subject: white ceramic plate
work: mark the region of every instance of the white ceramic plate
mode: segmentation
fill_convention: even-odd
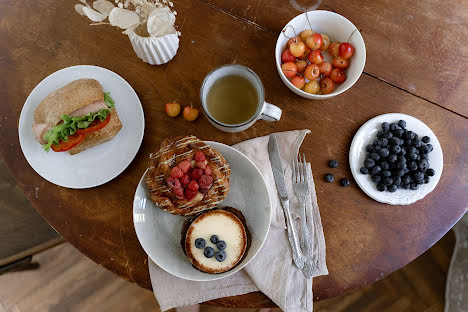
[[[143,111],[140,100],[134,90],[122,77],[111,71],[97,66],[80,65],[62,69],[48,76],[35,87],[28,97],[21,112],[19,124],[19,140],[25,158],[34,170],[45,179],[52,183],[65,187],[78,189],[94,187],[106,183],[120,174],[131,162],[135,156],[142,142],[145,124]],[[51,92],[79,78],[93,78],[100,82],[105,92],[110,92],[111,96],[115,102],[115,106],[122,124],[122,129],[113,139],[109,141],[72,156],[67,152],[45,152],[40,144],[34,138],[32,128],[34,111],[41,101]]]
[[[362,190],[369,196],[379,202],[395,205],[406,205],[411,204],[423,198],[435,188],[440,179],[443,168],[443,155],[440,143],[435,135],[428,126],[418,119],[405,114],[395,113],[381,115],[371,119],[362,125],[355,135],[351,144],[349,156],[350,167],[355,180]],[[376,188],[376,184],[371,180],[371,176],[360,173],[360,168],[362,167],[367,154],[365,149],[368,144],[372,144],[376,137],[377,132],[381,130],[381,123],[386,122],[390,123],[405,120],[407,124],[406,128],[418,134],[419,138],[425,136],[429,136],[431,140],[430,142],[433,146],[433,151],[429,153],[429,158],[430,168],[435,169],[435,174],[430,180],[428,184],[420,185],[417,191],[398,189],[395,193],[385,192],[379,192]]]
[[[265,240],[269,230],[271,215],[271,207],[269,193],[262,175],[255,165],[244,155],[230,146],[215,142],[205,142],[224,156],[231,168],[230,183],[230,190],[225,200],[219,205],[220,207],[229,206],[240,210],[244,215],[252,237],[251,246],[246,257],[234,268],[227,272],[219,274],[209,274],[196,270],[184,253],[181,246],[181,232],[183,223],[186,218],[181,216],[172,215],[161,210],[150,200],[150,193],[144,181],[145,173],[140,181],[135,194],[133,205],[133,214],[135,230],[142,247],[152,260],[160,267],[169,273],[184,279],[196,281],[210,281],[226,277],[240,270],[252,260],[259,251]]]

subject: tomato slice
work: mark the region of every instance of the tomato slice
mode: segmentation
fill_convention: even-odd
[[[68,136],[68,142],[60,141],[59,145],[52,144],[52,149],[56,152],[64,152],[69,150],[75,146],[79,144],[84,140],[85,136],[84,134],[79,134],[77,133],[71,136]]]
[[[98,131],[99,130],[103,128],[110,122],[111,114],[109,113],[104,121],[101,122],[99,119],[94,120],[87,128],[83,129],[79,129],[75,132],[78,134],[87,134]]]

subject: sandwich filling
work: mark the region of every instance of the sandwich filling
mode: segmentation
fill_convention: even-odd
[[[104,100],[94,102],[79,109],[69,114],[63,114],[59,123],[53,127],[45,123],[38,123],[33,125],[33,131],[36,139],[42,144],[45,151],[52,149],[57,152],[62,151],[66,151],[72,148],[82,142],[86,134],[94,132],[103,128],[109,123],[111,115],[111,110],[114,109],[114,102],[109,93],[104,93]]]

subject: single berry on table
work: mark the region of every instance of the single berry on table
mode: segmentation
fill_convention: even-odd
[[[201,249],[205,247],[206,245],[206,243],[204,239],[202,238],[197,238],[195,241],[195,247],[199,249]]]
[[[338,161],[333,159],[331,159],[328,163],[329,167],[334,168],[338,167]]]
[[[217,235],[213,235],[210,237],[210,241],[214,244],[215,244],[219,241],[219,237]]]
[[[213,248],[211,247],[206,247],[204,250],[204,256],[208,258],[212,258],[214,256],[214,252],[215,253]]]
[[[333,174],[331,174],[329,173],[325,175],[324,178],[326,182],[330,183],[334,181],[334,177]]]
[[[342,186],[346,187],[350,185],[350,182],[348,178],[342,178],[340,181],[341,186]]]
[[[218,262],[221,262],[225,260],[226,259],[226,255],[225,251],[218,251],[215,253],[215,257]]]

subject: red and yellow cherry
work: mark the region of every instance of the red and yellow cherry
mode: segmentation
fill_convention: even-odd
[[[295,37],[290,38],[287,43],[286,46],[288,49],[293,42],[297,43],[298,42],[302,42],[301,38],[299,36],[295,36]]]
[[[298,75],[296,75],[291,79],[291,83],[297,88],[302,89],[306,83],[305,78]]]
[[[335,57],[332,62],[333,67],[344,69],[348,67],[349,65],[349,60],[342,57],[338,56],[339,57]]]
[[[286,62],[288,63],[284,63],[281,67],[284,74],[287,78],[291,78],[295,76],[298,70],[298,69],[297,65],[293,62]]]
[[[299,57],[297,58],[301,60],[306,60],[311,51],[307,46],[305,46],[305,50],[303,54]]]
[[[188,121],[192,121],[196,120],[199,114],[199,110],[198,109],[191,106],[186,106],[183,111],[183,117]]]
[[[318,65],[322,64],[324,62],[324,58],[322,54],[321,55],[321,50],[315,50],[309,54],[308,59],[310,62]]]
[[[300,42],[294,42],[290,44],[289,49],[291,53],[294,57],[298,57],[303,56],[306,47],[304,43],[302,41]]]
[[[296,60],[297,70],[298,73],[303,73],[303,72],[307,66],[307,61],[303,60]]]
[[[311,36],[308,37],[306,41],[307,46],[312,50],[320,49],[323,43],[323,40],[321,34],[316,33]]]
[[[339,46],[339,52],[340,56],[346,59],[349,59],[354,53],[354,48],[350,43],[346,42],[347,43],[341,43]]]
[[[320,74],[324,76],[324,77],[328,77],[330,74],[332,70],[332,65],[328,62],[324,62],[319,65]]]
[[[181,107],[179,103],[166,103],[165,106],[165,111],[167,115],[171,117],[175,117],[180,113]]]
[[[309,29],[305,30],[300,33],[300,38],[305,42],[307,38],[315,33],[313,30]]]
[[[285,49],[287,50],[284,50],[281,56],[282,63],[293,62],[294,62],[295,58],[291,53],[289,49]]]
[[[334,91],[335,87],[335,83],[333,82],[331,78],[325,78],[321,80],[320,85],[320,89],[322,94],[328,94]]]
[[[320,85],[318,81],[316,80],[312,80],[305,84],[304,89],[305,92],[313,94],[317,94],[320,90]]]
[[[326,51],[328,49],[330,42],[330,40],[328,36],[324,34],[320,34],[322,35],[322,39],[323,41],[322,45],[320,49],[323,51]]]
[[[331,42],[329,45],[328,50],[331,56],[336,57],[340,55],[339,52],[339,47],[341,43],[339,42]]]
[[[310,80],[314,80],[319,77],[320,73],[320,71],[318,65],[314,64],[310,64],[312,65],[307,66],[304,72],[305,77]]]
[[[346,74],[342,69],[338,68],[334,68],[331,73],[330,76],[331,80],[336,83],[341,83],[345,81],[347,77],[346,78]]]

